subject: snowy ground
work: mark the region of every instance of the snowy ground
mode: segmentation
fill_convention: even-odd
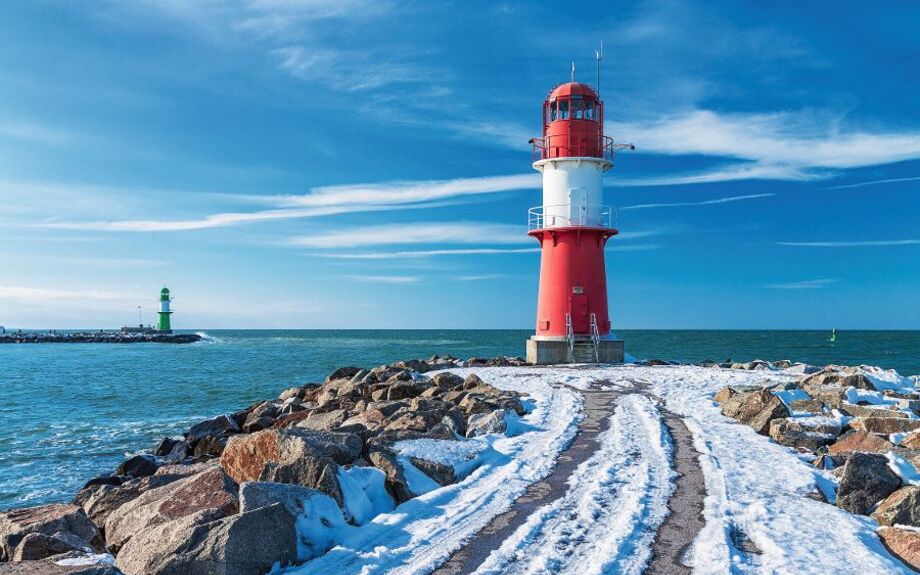
[[[536,511],[479,567],[479,573],[641,573],[647,564],[656,530],[667,514],[667,503],[674,490],[670,442],[651,394],[669,411],[681,416],[694,438],[707,491],[703,513],[705,524],[685,558],[694,573],[778,573],[782,574],[871,573],[912,573],[908,568],[888,554],[875,534],[875,521],[805,497],[818,489],[833,496],[833,478],[792,451],[721,415],[711,396],[725,385],[757,385],[796,380],[801,374],[788,372],[728,370],[685,366],[626,366],[584,368],[477,368],[451,371],[464,375],[473,371],[489,384],[529,394],[534,408],[504,436],[488,436],[445,450],[441,457],[468,475],[459,483],[441,489],[435,485],[426,493],[357,527],[343,525],[336,529],[335,547],[322,556],[287,572],[299,574],[429,573],[498,515],[508,510],[529,485],[549,475],[559,454],[573,439],[581,416],[582,398],[576,389],[606,388],[624,391],[609,419],[610,427],[598,437],[596,452],[573,472],[565,495]],[[879,370],[871,375],[881,383],[912,386],[915,382]],[[431,455],[437,444],[406,445],[406,453]],[[734,547],[738,535],[756,544],[758,554]]]

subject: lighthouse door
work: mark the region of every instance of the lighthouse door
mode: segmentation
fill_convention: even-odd
[[[573,331],[577,334],[584,334],[589,332],[588,307],[587,296],[584,294],[573,293],[570,300],[571,308],[571,312]]]

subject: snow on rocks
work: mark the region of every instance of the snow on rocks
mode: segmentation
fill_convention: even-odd
[[[610,427],[598,437],[599,448],[588,460],[580,465],[568,481],[569,489],[563,497],[537,511],[481,565],[476,574],[514,573],[641,574],[649,559],[655,532],[668,513],[667,502],[674,489],[671,466],[672,446],[656,407],[647,397],[636,394],[622,397],[617,401],[615,414],[610,418]]]

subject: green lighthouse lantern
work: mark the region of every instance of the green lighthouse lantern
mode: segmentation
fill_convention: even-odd
[[[170,315],[173,313],[170,309],[170,304],[171,300],[170,296],[170,292],[167,287],[163,287],[160,293],[157,327],[157,332],[170,333],[171,329]]]

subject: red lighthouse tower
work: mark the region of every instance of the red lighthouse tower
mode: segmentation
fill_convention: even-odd
[[[543,105],[543,137],[533,139],[534,168],[543,174],[543,205],[529,209],[529,234],[540,242],[542,252],[536,332],[527,342],[527,360],[534,364],[582,362],[623,362],[623,342],[612,338],[610,334],[604,251],[607,240],[619,232],[614,228],[615,210],[603,204],[603,176],[613,165],[614,151],[632,145],[617,145],[603,133],[604,104],[590,86],[572,81],[559,86],[550,92]]]

